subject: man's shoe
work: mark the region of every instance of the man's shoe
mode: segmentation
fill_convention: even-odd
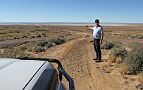
[[[96,60],[96,62],[103,62],[100,60]]]
[[[92,60],[97,60],[97,58],[95,58]]]
[[[94,42],[92,39],[90,42]]]

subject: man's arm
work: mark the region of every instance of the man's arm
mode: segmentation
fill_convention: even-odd
[[[88,24],[86,27],[92,30],[93,30],[93,27],[89,27]]]

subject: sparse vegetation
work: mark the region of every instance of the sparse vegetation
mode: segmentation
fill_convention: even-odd
[[[112,63],[122,63],[124,58],[126,57],[127,53],[127,52],[123,46],[124,45],[118,44],[116,44],[111,50],[109,57],[109,61],[108,59],[109,64]]]
[[[137,47],[133,47],[135,48],[130,52],[128,53],[126,58],[125,59],[123,63],[124,64],[128,67],[128,73],[131,74],[136,74],[142,71],[143,65],[143,47],[141,46]]]
[[[66,38],[53,38],[55,39],[51,39],[47,41],[40,41],[36,42],[36,43],[33,50],[35,51],[33,52],[42,52],[46,50],[46,49],[56,45],[58,45],[62,44],[66,42]]]
[[[143,34],[139,34],[131,35],[132,34],[128,35],[128,37],[133,38],[143,39]]]
[[[29,30],[23,31],[25,30],[17,30],[13,29],[15,30],[9,30],[1,31],[0,34],[0,41],[9,40],[20,39],[27,38],[31,39],[32,38],[39,38],[48,36],[45,34],[48,30],[43,29]]]
[[[129,44],[129,47],[133,50],[141,49],[143,44],[138,42],[134,42],[134,43]]]
[[[28,57],[29,55],[27,52],[22,50],[23,49],[17,48],[7,48],[5,49],[1,49],[0,56],[0,57],[5,58],[13,58],[24,57]]]
[[[41,52],[45,51],[46,48],[41,46],[37,46],[35,45],[33,49],[35,52]]]
[[[104,41],[101,46],[101,49],[105,49],[110,50],[116,45],[120,43],[117,42],[109,41]]]
[[[119,44],[117,44],[114,46],[113,47],[111,50],[109,57],[109,61],[108,59],[109,64],[112,63],[116,63],[121,64],[120,67],[121,70],[119,71],[123,74],[136,74],[142,71],[143,67],[143,45],[140,43],[133,43],[129,45],[132,50],[129,52],[127,52],[125,48],[124,49],[123,45]]]

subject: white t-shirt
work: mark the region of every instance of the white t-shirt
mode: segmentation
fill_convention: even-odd
[[[96,27],[90,28],[93,29],[93,35],[94,39],[101,39],[101,35],[103,32],[103,28],[102,27],[98,27],[94,26]]]

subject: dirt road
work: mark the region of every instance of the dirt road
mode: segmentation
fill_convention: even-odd
[[[38,57],[55,58],[60,59],[62,63],[67,72],[72,76],[75,82],[75,84],[76,90],[133,90],[129,87],[125,86],[123,82],[122,77],[110,74],[111,73],[105,73],[103,70],[102,66],[104,63],[105,62],[100,63],[96,63],[93,59],[95,55],[92,43],[90,42],[90,38],[80,38],[64,44],[62,45],[56,46],[49,49],[45,52],[43,52],[39,54],[34,54],[34,56]],[[107,57],[107,55],[103,55],[103,59],[106,59]]]

